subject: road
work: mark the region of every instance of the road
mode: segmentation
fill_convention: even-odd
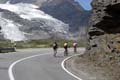
[[[63,56],[63,49],[59,49],[58,53],[56,58],[53,57],[53,53],[52,49],[48,48],[43,48],[41,49],[31,49],[23,50],[19,50],[16,52],[12,53],[0,54],[0,80],[10,80],[9,75],[11,74],[8,74],[9,69],[12,64],[14,64],[11,69],[12,73],[14,79],[12,80],[78,80],[76,79],[64,71],[61,66],[61,63],[66,57]],[[74,50],[70,49],[69,48],[69,52],[70,54],[68,55],[73,55],[72,52]],[[81,49],[79,49],[79,54],[81,51]],[[30,57],[28,56],[33,56],[35,57]],[[33,55],[38,55],[36,56]],[[19,62],[16,62],[17,61]]]

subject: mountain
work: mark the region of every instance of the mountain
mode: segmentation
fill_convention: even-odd
[[[53,3],[51,2],[43,4],[44,5],[40,7],[40,9],[47,13],[48,14],[49,14],[58,19],[68,24],[69,24],[70,28],[70,32],[76,32],[80,30],[80,27],[87,26],[88,21],[89,19],[90,13],[89,11],[85,11],[78,3],[73,1],[74,0],[64,0],[59,3],[55,4],[53,0]]]
[[[81,30],[80,31],[81,27],[83,31],[83,27],[84,27],[88,26],[89,16],[90,18],[91,11],[87,11],[82,8],[81,5],[77,4],[79,3],[73,0],[10,0],[10,3],[15,4],[21,2],[26,3],[30,3],[35,4],[39,6],[39,9],[52,16],[55,18],[56,18],[62,21],[70,26],[69,31],[72,33],[80,32]]]
[[[46,14],[42,11],[37,9],[38,7],[39,9],[39,7],[32,4],[22,3],[15,4],[11,4],[7,3],[9,4],[0,4],[0,25],[2,29],[1,31],[5,38],[8,39],[15,41],[17,41],[29,39],[43,39],[54,38],[58,39],[56,38],[64,39],[62,38],[67,39],[69,37],[70,37],[68,33],[69,32],[68,29],[69,29],[68,24],[66,24],[59,20],[54,18],[51,16],[47,14]]]
[[[38,8],[36,8],[45,12],[45,13],[50,15],[55,18],[69,25],[69,31],[72,35],[74,39],[77,39],[81,37],[83,37],[87,34],[85,32],[88,25],[90,14],[91,16],[91,11],[87,11],[83,9],[79,3],[74,0],[7,0],[12,4],[23,3],[30,4],[34,4],[38,6]],[[6,0],[2,0],[4,1]]]

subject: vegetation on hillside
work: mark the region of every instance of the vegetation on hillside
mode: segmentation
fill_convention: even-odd
[[[8,0],[0,0],[0,3],[4,3]]]
[[[24,41],[20,41],[14,42],[14,43],[8,40],[4,41],[0,41],[0,47],[3,48],[8,47],[12,47],[16,46],[16,48],[47,48],[52,47],[52,45],[55,41],[55,40],[49,39],[50,40],[46,39],[41,39],[43,40],[34,40]],[[59,47],[63,47],[63,45],[66,41],[67,43],[68,41],[69,47],[72,47],[72,45],[74,41],[72,40],[56,40],[56,42],[58,43]],[[77,41],[78,43],[78,47],[84,47],[85,46],[83,42],[84,41]]]

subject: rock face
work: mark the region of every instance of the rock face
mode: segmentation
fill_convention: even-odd
[[[120,78],[120,69],[119,71],[120,65],[120,0],[94,0],[92,3],[93,8],[92,15],[90,22],[88,33],[88,45],[86,53],[87,57],[91,57],[90,58],[94,63],[100,67],[101,66],[105,68],[105,70],[111,79],[107,79],[110,80],[119,80]]]
[[[101,50],[105,52],[119,51],[120,49],[120,26],[119,28],[120,24],[120,0],[94,0],[92,4],[93,8],[93,11],[91,19],[90,26],[88,33],[89,42],[89,46],[88,50],[95,52],[97,51],[101,51]]]

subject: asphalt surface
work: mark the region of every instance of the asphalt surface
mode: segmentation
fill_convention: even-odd
[[[15,80],[76,80],[76,79],[64,71],[61,66],[61,63],[66,57],[63,56],[63,49],[59,49],[58,53],[56,58],[53,57],[53,53],[52,49],[48,48],[44,48],[40,49],[31,49],[23,50],[19,50],[16,52],[12,53],[0,54],[0,80],[11,80],[9,79],[8,70],[9,68],[12,63],[20,59],[35,55],[44,54],[46,55],[42,55],[28,59],[27,59],[16,64],[13,68],[13,73]],[[70,49],[69,48],[69,52],[70,54],[68,55],[73,55],[72,51],[74,50]],[[46,54],[47,53],[49,54]]]

